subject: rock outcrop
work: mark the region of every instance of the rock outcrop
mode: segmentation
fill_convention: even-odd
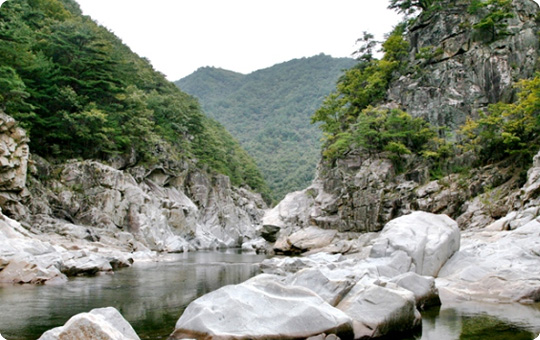
[[[229,178],[223,175],[208,173],[187,162],[172,162],[151,166],[137,166],[131,161],[114,160],[110,166],[93,160],[80,161],[75,160],[60,164],[52,164],[35,155],[30,156],[25,133],[10,116],[0,113],[0,208],[0,232],[4,236],[0,241],[0,282],[41,283],[77,275],[93,275],[131,265],[135,258],[149,258],[153,252],[180,252],[241,246],[244,242],[256,250],[265,250],[267,244],[259,235],[258,227],[266,206],[260,195],[231,185]]]
[[[39,230],[56,229],[54,225],[58,219],[67,220],[74,224],[88,226],[96,238],[102,236],[130,238],[134,249],[143,246],[156,251],[178,252],[199,249],[240,246],[243,242],[256,237],[255,228],[262,215],[262,209],[265,205],[261,197],[241,188],[234,188],[227,177],[222,175],[210,176],[199,170],[190,168],[188,164],[172,164],[167,168],[146,169],[141,167],[133,168],[128,172],[119,170],[95,161],[76,161],[54,167],[43,163],[41,168],[51,167],[48,172],[58,174],[56,178],[51,178],[46,181],[33,182],[32,191],[41,193],[34,197],[30,203],[31,216],[35,219],[40,219]],[[36,225],[32,219],[25,219],[29,224]]]
[[[304,257],[267,259],[261,265],[264,273],[240,285],[226,287],[202,297],[190,304],[178,322],[171,339],[213,337],[226,339],[239,338],[305,338],[323,333],[334,333],[342,338],[369,339],[416,331],[422,322],[417,308],[439,302],[433,277],[417,275],[414,271],[429,271],[434,277],[440,268],[453,254],[459,246],[459,234],[456,223],[447,217],[421,212],[417,212],[388,223],[381,235],[368,243],[366,248],[371,249],[372,256],[362,259],[353,254],[346,256],[339,254],[317,253]],[[317,304],[340,325],[321,319],[322,312],[313,306],[308,308],[315,295]],[[435,249],[447,249],[432,261],[428,259]],[[403,237],[411,234],[416,229],[421,237]],[[382,244],[394,245],[383,249]],[[394,240],[405,240],[398,245]],[[296,301],[291,305],[290,299]]]
[[[413,331],[421,325],[421,318],[420,314],[416,308],[414,294],[407,290],[396,286],[394,287],[375,285],[376,284],[368,285],[358,284],[345,298],[337,307],[339,309],[343,311],[353,319],[354,338],[357,339],[375,338],[400,334],[402,335]]]
[[[456,251],[460,249],[460,232],[457,226],[457,223],[445,215],[436,215],[419,212],[412,213],[393,220],[388,223],[378,237],[371,250],[371,257],[385,257],[390,256],[397,251],[404,251],[411,259],[414,266],[414,271],[418,274],[436,277],[444,264]]]
[[[0,206],[5,211],[11,211],[14,213],[24,213],[24,208],[20,202],[29,193],[26,189],[26,184],[29,155],[28,139],[25,130],[19,127],[15,120],[11,117],[0,111]]]
[[[388,221],[415,210],[420,210],[447,215],[458,221],[460,228],[484,227],[505,216],[522,199],[517,197],[522,183],[514,164],[499,163],[471,170],[466,173],[456,173],[437,180],[431,178],[428,166],[418,156],[405,156],[399,170],[385,153],[372,155],[357,148],[333,162],[323,160],[319,165],[316,178],[310,188],[290,194],[264,217],[264,224],[280,227],[282,234],[290,234],[298,228],[316,227],[344,232],[379,232]],[[410,70],[391,82],[383,107],[403,109],[414,117],[422,117],[435,126],[444,126],[453,131],[465,122],[466,118],[478,116],[479,111],[498,101],[509,102],[515,99],[516,90],[514,83],[520,79],[529,78],[534,75],[540,50],[537,35],[538,30],[537,15],[540,7],[533,0],[516,0],[512,2],[511,17],[505,19],[505,32],[495,37],[487,37],[474,26],[486,15],[485,8],[474,14],[467,10],[469,2],[443,0],[436,10],[423,12],[408,29],[406,37],[410,46],[408,64]],[[462,155],[456,162],[456,167],[466,168],[471,162],[471,155]],[[530,195],[536,193],[536,189],[531,188]]]
[[[82,313],[74,316],[68,320],[64,326],[52,329],[44,333],[38,340],[71,340],[90,339],[113,340],[140,340],[139,336],[137,335],[132,327],[115,308],[108,307],[91,310],[89,313]]]
[[[115,269],[130,266],[136,257],[141,259],[152,257],[150,251],[128,253],[120,246],[116,246],[112,243],[92,242],[82,239],[74,241],[60,236],[49,236],[45,234],[36,234],[23,228],[20,223],[7,217],[0,213],[0,282],[9,283],[30,283],[37,284],[66,281],[67,276],[88,275],[111,272]]]
[[[322,333],[335,334],[342,339],[350,339],[352,334],[351,319],[343,312],[332,307],[312,291],[296,286],[286,286],[272,280],[261,280],[256,278],[241,284],[232,286],[227,286],[201,297],[190,304],[176,324],[176,329],[170,339],[198,338],[240,339],[304,339],[310,336]]]
[[[534,75],[539,54],[538,25],[535,19],[538,11],[538,4],[531,0],[512,0],[511,18],[505,19],[506,29],[497,36],[480,32],[473,27],[487,14],[483,11],[472,13],[467,9],[471,2],[463,1],[444,0],[440,5],[441,10],[431,11],[422,15],[409,29],[410,56],[409,62],[416,66],[415,71],[403,76],[393,83],[388,92],[388,101],[396,104],[415,117],[423,117],[436,126],[445,126],[453,130],[463,124],[466,118],[493,103],[501,101],[506,102],[512,101],[516,90],[512,85],[516,80],[528,78]]]
[[[459,252],[447,262],[440,272],[436,283],[445,299],[455,299],[505,302],[533,303],[540,300],[540,274],[537,269],[540,262],[540,222],[538,218],[512,231],[501,231],[465,232],[462,237],[462,246]]]

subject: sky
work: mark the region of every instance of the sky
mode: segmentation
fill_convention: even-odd
[[[205,66],[218,67],[245,74],[296,58],[309,57],[322,53],[336,57],[349,57],[359,47],[355,43],[364,31],[372,32],[380,41],[399,21],[399,16],[387,8],[388,0],[181,0],[76,0],[84,13],[113,32],[138,55],[149,59],[155,69],[166,75],[169,80],[174,81],[182,78]]]

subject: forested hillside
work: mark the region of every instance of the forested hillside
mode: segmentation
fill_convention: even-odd
[[[228,175],[235,185],[246,185],[268,196],[268,190],[254,162],[223,127],[203,114],[196,99],[182,92],[152,68],[148,61],[136,55],[113,34],[82,14],[78,4],[72,0],[12,0],[3,4],[0,11],[0,109],[17,119],[29,133],[31,152],[52,160],[62,160],[70,158],[96,159],[106,161],[115,157],[129,155],[142,165],[167,160],[184,160],[193,161],[214,171]]]
[[[433,177],[463,169],[465,156],[470,163],[466,167],[485,165],[509,158],[515,166],[529,166],[540,145],[539,104],[538,41],[536,24],[538,5],[530,1],[514,3],[508,0],[468,1],[457,3],[446,0],[438,0],[415,3],[394,0],[391,7],[403,12],[420,11],[418,17],[405,21],[398,25],[382,44],[384,55],[380,60],[367,53],[338,82],[336,91],[328,96],[311,119],[318,122],[325,135],[323,156],[332,163],[355,149],[361,149],[370,154],[386,152],[399,168],[412,154],[421,157],[429,166]],[[444,17],[445,10],[465,14],[465,18],[456,15],[454,26],[450,25],[443,31],[434,30],[423,36],[419,33],[430,20],[450,20]],[[454,35],[452,43],[438,42],[439,36]],[[470,72],[462,71],[469,66]],[[522,46],[528,46],[524,53]]]
[[[323,98],[333,90],[336,82],[345,69],[352,67],[356,61],[346,58],[337,59],[322,54],[312,57],[293,60],[245,75],[221,69],[209,67],[201,68],[191,75],[176,82],[182,90],[199,98],[204,109],[211,117],[219,121],[239,140],[241,144],[256,160],[273,193],[276,200],[283,198],[286,193],[304,188],[309,185],[314,176],[316,165],[320,157],[320,141],[322,134],[316,126],[310,124],[310,118],[314,111],[322,104]]]

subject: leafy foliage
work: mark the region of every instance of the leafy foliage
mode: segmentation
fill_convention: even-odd
[[[230,175],[235,185],[246,184],[259,191],[267,193],[267,189],[253,162],[228,133],[203,115],[196,100],[183,92],[154,70],[147,60],[140,58],[110,32],[82,14],[76,2],[72,0],[19,0],[3,3],[0,13],[0,108],[18,120],[29,131],[32,151],[44,157],[60,159],[73,158],[95,158],[105,160],[114,155],[135,152],[140,162],[153,162],[166,159],[198,158],[213,170]],[[206,157],[210,150],[217,159],[227,158],[227,162],[221,163]]]
[[[392,9],[396,9],[399,13],[410,14],[414,13],[416,10],[420,10],[424,11],[430,8],[434,3],[439,0],[390,0],[390,4],[388,8]]]
[[[540,147],[540,73],[533,78],[519,81],[517,85],[520,90],[517,101],[513,103],[499,103],[491,105],[487,111],[481,113],[478,119],[469,118],[460,131],[464,139],[463,148],[468,151],[473,151],[478,154],[482,162],[488,162],[497,161],[511,156],[519,163],[528,163]]]
[[[382,101],[385,97],[390,81],[405,68],[408,49],[408,43],[403,39],[404,26],[400,25],[391,33],[382,45],[382,49],[385,54],[381,60],[375,59],[363,60],[356,66],[346,72],[340,79],[335,92],[326,97],[322,105],[311,118],[312,123],[319,123],[325,138],[325,157],[330,158],[340,157],[347,149],[347,145],[350,140],[350,134],[348,130],[356,123],[363,110]]]
[[[331,159],[338,155],[342,155],[352,148],[361,148],[370,154],[375,154],[383,152],[387,152],[395,164],[399,166],[404,156],[412,154],[420,155],[436,164],[441,160],[445,159],[448,155],[444,153],[445,142],[438,137],[438,129],[432,126],[422,118],[414,118],[404,111],[397,109],[382,109],[369,106],[360,113],[356,121],[347,132],[342,132],[337,135],[337,141],[324,150],[324,156]]]
[[[471,4],[469,5],[468,12],[472,14],[477,14],[482,13],[484,14],[479,22],[473,25],[473,28],[479,31],[480,35],[486,35],[489,42],[490,42],[509,34],[509,33],[506,29],[508,25],[504,20],[514,16],[511,12],[512,6],[512,0],[471,0]]]
[[[322,54],[308,58],[296,59],[245,75],[215,68],[201,68],[193,74],[176,82],[180,88],[200,99],[204,109],[212,117],[218,120],[240,141],[242,145],[255,159],[274,194],[274,200],[279,200],[289,192],[307,187],[314,177],[316,165],[320,157],[320,144],[321,132],[314,126],[309,123],[309,118],[321,103],[324,97],[330,93],[343,70],[354,65],[356,61],[347,58],[337,59]]]

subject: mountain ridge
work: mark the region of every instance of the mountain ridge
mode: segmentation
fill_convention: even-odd
[[[200,68],[192,74],[175,82],[180,89],[198,98],[205,113],[223,124],[256,161],[274,194],[275,201],[281,198],[288,192],[301,189],[309,184],[313,178],[320,153],[320,141],[322,134],[315,125],[310,124],[310,117],[320,104],[325,96],[329,94],[344,70],[354,65],[356,61],[350,58],[335,58],[322,54],[314,56],[293,59],[248,74],[244,74],[213,67]]]

